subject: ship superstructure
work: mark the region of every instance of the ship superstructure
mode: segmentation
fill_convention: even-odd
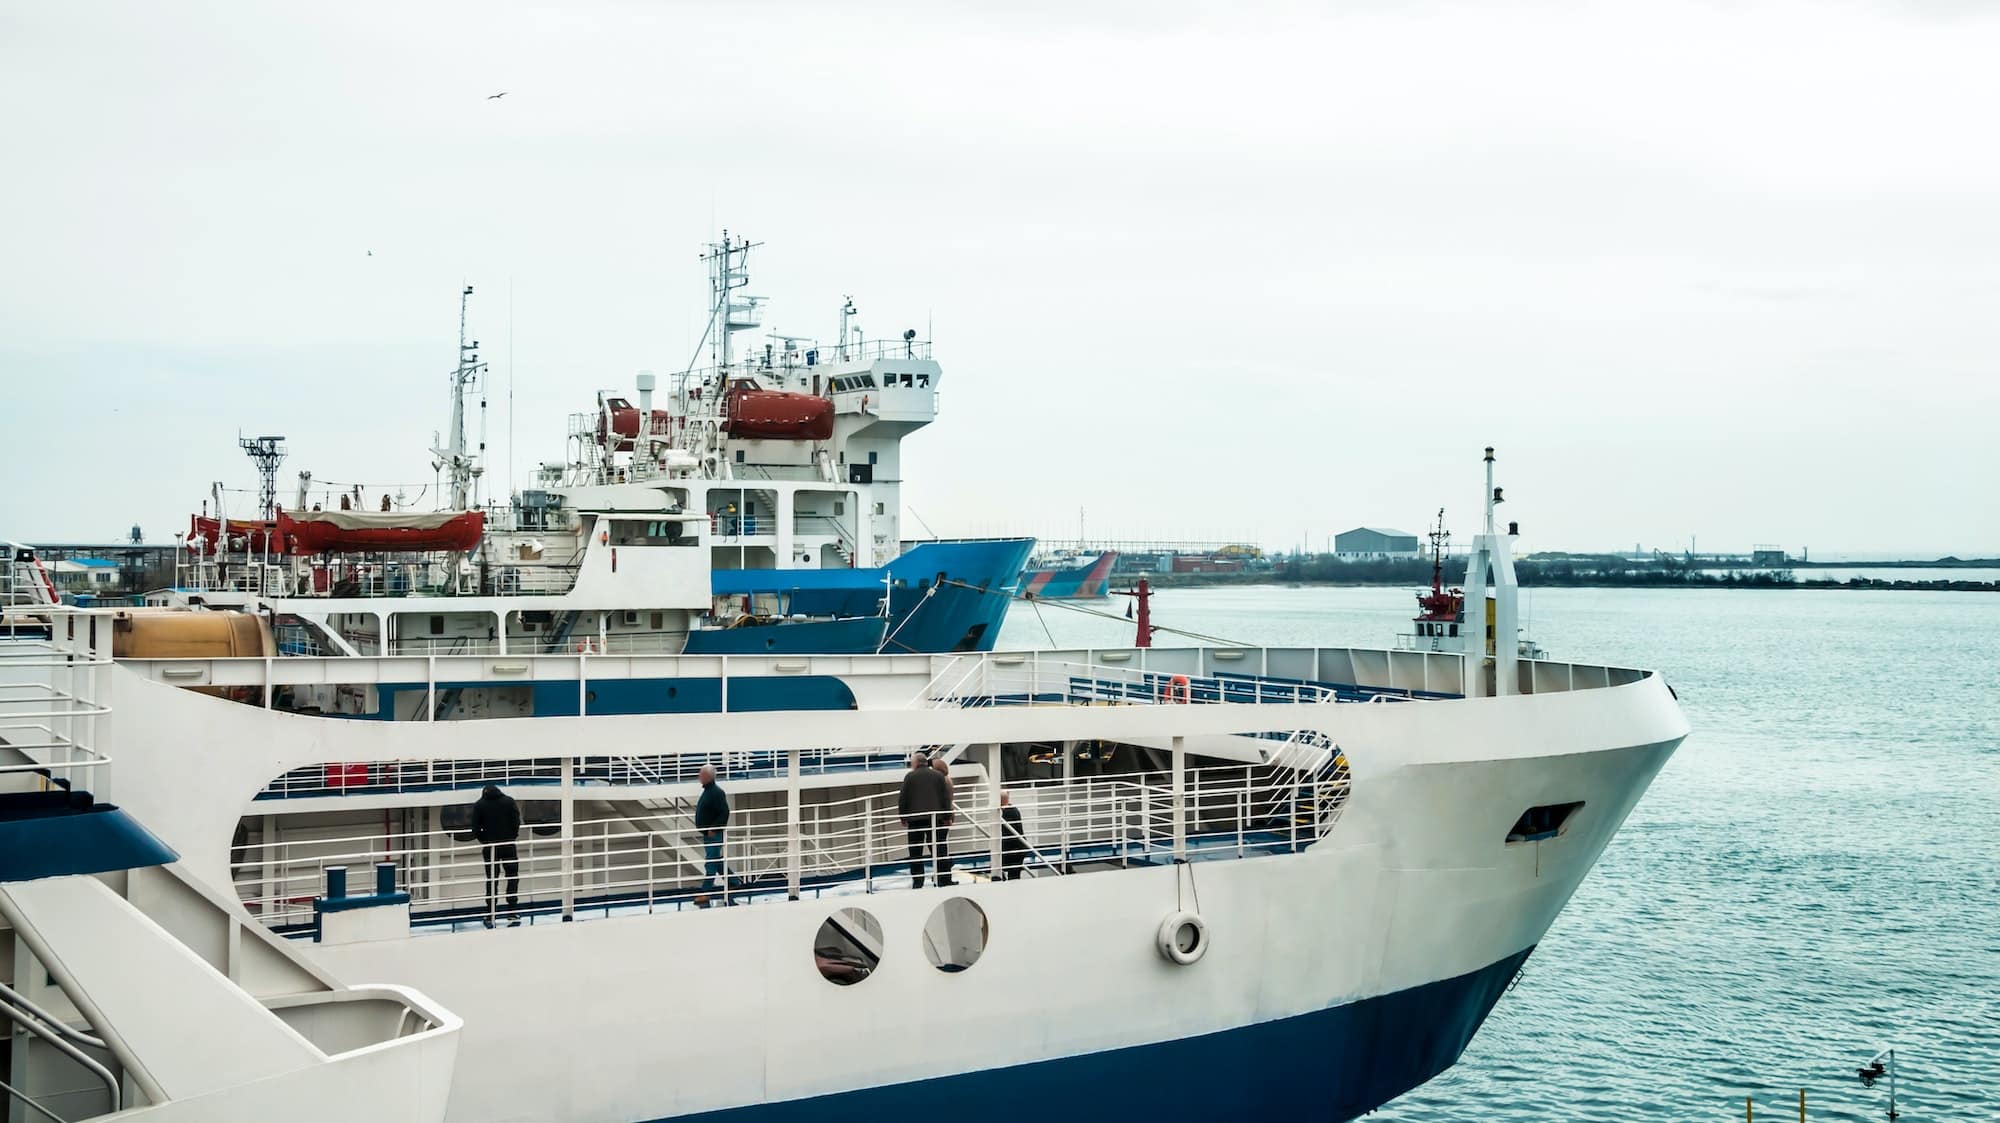
[[[292,503],[237,520],[205,512],[194,521],[176,589],[159,602],[270,610],[292,628],[285,650],[368,655],[417,651],[778,653],[978,650],[990,648],[1031,539],[932,541],[903,550],[900,533],[903,438],[935,419],[942,369],[913,330],[890,342],[864,340],[845,301],[833,346],[796,336],[771,336],[760,348],[742,349],[733,340],[762,324],[763,300],[744,294],[753,242],[726,233],[709,249],[711,365],[674,374],[664,392],[652,372],[640,372],[632,396],[599,392],[594,410],[571,417],[566,455],[502,504],[480,504],[484,441],[470,437],[468,419],[487,367],[465,327],[469,286],[461,296],[459,360],[451,376],[451,422],[432,450],[447,499],[438,511],[413,510],[400,495],[326,487],[301,471]],[[283,438],[262,438],[269,487]]]

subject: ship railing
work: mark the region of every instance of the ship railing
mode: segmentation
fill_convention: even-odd
[[[456,790],[476,790],[488,784],[548,788],[562,783],[562,758],[400,760],[304,766],[286,771],[255,796],[260,800],[428,793]],[[785,776],[790,768],[788,749],[584,756],[575,758],[570,782],[589,799],[622,798],[617,789],[695,784],[702,767],[714,767],[719,774],[745,779]],[[908,761],[910,749],[900,748],[800,749],[799,775],[814,778],[889,768]]]
[[[1058,705],[1273,704],[1314,704],[1361,699],[1360,688],[1346,690],[1322,683],[1271,681],[1260,676],[1220,674],[1197,676],[1044,659],[1039,653],[1000,653],[953,657],[933,677],[919,697],[920,704],[935,708],[957,706]],[[1412,696],[1409,691],[1388,692],[1372,691],[1366,697],[1402,700]]]
[[[704,896],[731,903],[895,890],[911,883],[910,827],[897,814],[898,791],[886,789],[842,798],[770,803],[741,798],[722,837],[720,877],[710,879],[704,841],[685,802],[629,809],[578,799],[568,825],[529,800],[518,850],[519,916],[573,917],[688,907]],[[1310,774],[1249,764],[1187,768],[1177,798],[1170,771],[996,783],[982,777],[961,777],[944,840],[954,866],[967,877],[985,877],[1017,863],[1024,877],[1057,876],[1161,863],[1189,853],[1204,859],[1297,852],[1326,836],[1346,796],[1345,759],[1338,766]],[[463,828],[343,833],[306,827],[289,836],[250,842],[232,848],[231,869],[244,907],[268,926],[297,930],[309,927],[326,866],[394,862],[418,924],[480,924],[488,908],[489,855]],[[997,801],[1004,790],[1022,812],[1021,845],[1010,863]],[[503,917],[509,913],[504,882],[492,903]]]
[[[33,616],[47,624],[47,636],[16,640],[0,646],[0,754],[0,790],[11,791],[72,787],[112,760],[95,748],[99,721],[112,712],[103,698],[103,677],[111,663],[112,616],[64,606],[37,606]]]

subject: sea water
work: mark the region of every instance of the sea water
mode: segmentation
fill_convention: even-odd
[[[1864,1090],[1854,1071],[1881,1046],[1896,1045],[1903,1121],[2000,1120],[2000,594],[1834,590],[1674,589],[1544,589],[1522,593],[1530,634],[1553,658],[1658,669],[1677,691],[1694,731],[1644,797],[1455,1068],[1370,1117],[1388,1123],[1544,1123],[1569,1120],[1668,1121],[1741,1119],[1746,1095],[1757,1100],[1756,1119],[1795,1119],[1798,1090],[1805,1089],[1812,1121],[1885,1119],[1887,1085]],[[1155,623],[1247,645],[1383,646],[1407,627],[1415,599],[1402,588],[1268,587],[1165,589],[1154,596]],[[1001,647],[1129,645],[1130,623],[1020,602],[1007,616]],[[1082,604],[1121,617],[1128,603],[1119,598]],[[1159,644],[1194,642],[1163,633]]]

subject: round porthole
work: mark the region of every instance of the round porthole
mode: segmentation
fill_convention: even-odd
[[[987,917],[980,907],[967,898],[955,897],[944,901],[933,910],[925,925],[923,943],[926,954],[933,966],[945,973],[965,971],[978,960],[987,945],[989,934]]]
[[[872,914],[857,908],[841,908],[821,923],[815,938],[813,948],[815,965],[822,976],[836,985],[852,985],[869,977],[879,964],[882,946],[882,926]]]

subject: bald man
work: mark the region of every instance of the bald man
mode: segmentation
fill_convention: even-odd
[[[705,855],[705,879],[695,901],[698,907],[708,907],[709,901],[707,894],[715,889],[717,879],[723,875],[723,856],[724,833],[730,817],[730,809],[726,793],[716,782],[716,774],[713,766],[703,765],[698,775],[702,790],[695,809],[694,826],[703,839]]]

